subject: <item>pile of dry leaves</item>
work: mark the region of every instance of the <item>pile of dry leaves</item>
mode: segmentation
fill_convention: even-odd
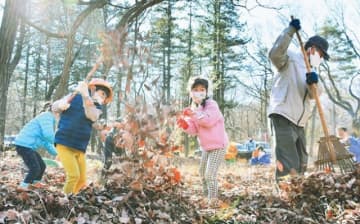
[[[250,180],[243,179],[240,186],[233,187],[229,190],[222,193],[224,200],[233,201],[232,207],[217,214],[209,219],[212,223],[292,223],[360,223],[360,166],[358,165],[355,171],[351,173],[344,174],[320,172],[314,172],[307,176],[302,178],[298,177],[282,183],[279,189],[271,188],[270,179],[270,172],[261,168],[253,174],[253,178]],[[227,177],[223,187],[235,183],[234,178]]]
[[[61,193],[61,187],[64,182],[63,171],[58,168],[47,168],[47,174],[44,178],[49,187],[41,189],[34,189],[27,191],[20,191],[17,186],[23,174],[20,174],[21,166],[13,164],[8,165],[1,161],[1,170],[3,174],[0,180],[0,223],[117,223],[199,223],[201,218],[196,211],[195,207],[181,196],[181,177],[179,172],[176,168],[163,165],[168,163],[166,158],[158,156],[148,160],[124,161],[110,171],[103,171],[101,176],[103,184],[93,183],[77,195],[66,196]]]
[[[198,167],[198,161],[184,162],[183,167],[174,167],[168,157],[149,151],[140,153],[138,159],[128,159],[120,160],[108,171],[101,171],[101,168],[89,168],[88,176],[93,182],[76,196],[66,196],[61,193],[64,182],[64,171],[60,168],[48,167],[44,179],[48,187],[41,189],[34,189],[27,191],[18,191],[17,186],[24,176],[22,163],[18,157],[7,157],[0,161],[0,223],[292,223],[360,223],[360,165],[354,172],[343,175],[339,174],[320,172],[314,172],[303,178],[294,178],[283,184],[280,190],[274,187],[273,175],[274,167],[252,167],[242,164],[234,164],[226,168],[222,168],[219,177],[220,199],[224,202],[220,208],[210,210],[203,207],[204,198],[201,193],[201,187],[199,177],[195,174]],[[242,171],[235,172],[240,166]],[[192,173],[188,170],[194,166]]]

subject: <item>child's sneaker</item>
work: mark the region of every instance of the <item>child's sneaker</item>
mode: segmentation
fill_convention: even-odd
[[[21,182],[17,188],[18,191],[28,191],[29,189],[29,184],[24,182]]]
[[[43,183],[40,181],[33,181],[33,184],[31,186],[35,188],[45,188],[46,186],[47,185]]]

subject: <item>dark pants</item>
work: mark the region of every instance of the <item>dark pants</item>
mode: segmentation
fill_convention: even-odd
[[[24,180],[24,183],[32,183],[35,181],[39,181],[41,180],[46,168],[46,166],[40,155],[35,151],[29,148],[24,147],[20,146],[16,146],[16,150],[17,152],[22,158],[26,166],[28,167],[29,171]]]
[[[304,128],[298,126],[294,124],[284,117],[273,113],[270,117],[275,133],[275,145],[276,163],[277,167],[276,172],[276,179],[278,182],[280,178],[289,174],[294,175],[298,174],[302,175],[306,171],[308,158],[308,155],[306,151],[306,142]]]
[[[118,155],[120,156],[124,153],[123,150],[124,149],[117,148],[115,145],[113,135],[108,135],[105,140],[104,153],[104,167],[105,169],[109,169],[112,163],[112,156],[113,152]]]

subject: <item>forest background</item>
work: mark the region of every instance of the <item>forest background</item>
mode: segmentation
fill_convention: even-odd
[[[210,78],[213,83],[213,97],[219,104],[225,116],[226,128],[231,140],[241,142],[252,136],[255,140],[271,141],[271,130],[266,114],[271,86],[276,71],[269,61],[268,52],[276,38],[288,24],[291,14],[300,19],[302,24],[301,34],[304,40],[316,33],[326,37],[330,44],[331,60],[320,67],[320,83],[325,93],[321,98],[331,134],[335,134],[336,127],[345,126],[357,136],[360,132],[360,29],[357,23],[360,19],[360,2],[327,0],[316,1],[224,0],[149,0],[137,1],[97,0],[0,0],[0,7],[0,146],[5,135],[16,134],[26,122],[38,114],[45,101],[58,99],[72,91],[79,81],[83,80],[102,54],[104,58],[94,76],[105,78],[114,86],[115,97],[113,103],[106,108],[105,119],[111,121],[126,114],[124,102],[134,102],[139,99],[149,105],[170,105],[179,110],[188,104],[187,82],[190,77],[200,75]],[[314,153],[317,139],[323,134],[315,107],[312,118],[306,128],[310,153]],[[290,48],[298,50],[299,46],[295,38]],[[156,109],[149,107],[149,112]]]

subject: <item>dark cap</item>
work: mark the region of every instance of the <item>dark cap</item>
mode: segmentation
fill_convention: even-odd
[[[317,35],[310,37],[309,39],[305,44],[305,50],[309,48],[314,45],[315,46],[320,50],[321,50],[324,56],[324,59],[327,60],[330,58],[327,52],[329,45],[327,41],[323,38]]]
[[[199,85],[203,85],[207,91],[208,88],[208,84],[209,85],[207,80],[202,78],[196,78],[193,82],[192,86],[191,84],[191,88],[192,90],[195,86]]]

